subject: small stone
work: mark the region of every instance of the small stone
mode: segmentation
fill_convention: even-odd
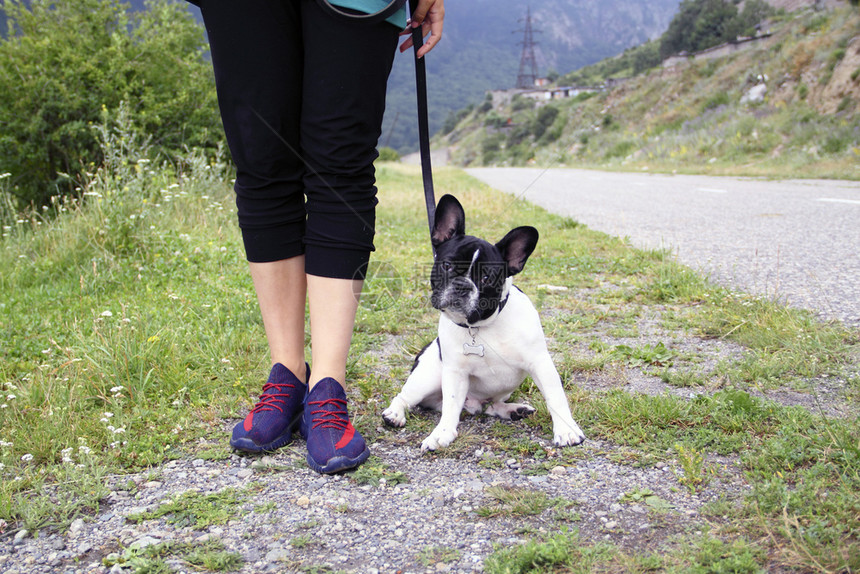
[[[133,549],[138,550],[145,548],[149,546],[155,545],[160,543],[160,539],[150,536],[143,536],[131,544],[129,548]]]
[[[289,553],[286,549],[282,548],[278,548],[268,552],[265,557],[265,562],[273,562],[284,561],[289,557]]]
[[[296,505],[302,507],[308,507],[310,504],[310,499],[305,495],[301,495],[296,501]]]
[[[69,530],[69,534],[72,536],[76,536],[82,529],[84,525],[83,519],[79,518],[73,521],[70,525]]]
[[[64,550],[66,546],[65,542],[62,538],[58,537],[51,541],[51,547],[52,549],[60,551],[60,550]]]
[[[549,471],[553,475],[562,475],[566,474],[567,470],[564,466],[559,465],[554,467]]]
[[[641,525],[638,528],[639,531],[643,531],[647,530],[651,528],[651,526],[649,523],[645,523]]]
[[[194,459],[191,463],[193,467],[201,467],[205,465],[205,461],[202,459],[197,458],[199,459]]]
[[[253,470],[248,468],[244,468],[244,469],[239,470],[236,474],[237,477],[241,479],[245,479],[253,475],[254,471]]]
[[[609,511],[612,513],[616,513],[621,512],[622,508],[622,506],[621,505],[617,503],[613,503],[610,507]]]
[[[261,557],[259,551],[255,549],[250,549],[245,553],[243,557],[246,563],[254,563],[260,560]]]
[[[610,529],[609,530],[616,528],[618,526],[618,522],[616,521],[610,521],[605,524],[606,529]]]
[[[596,511],[595,510],[594,515],[598,517],[603,517],[607,516],[607,512],[603,511]]]
[[[76,551],[79,555],[83,555],[88,553],[93,548],[91,544],[86,542],[80,544],[77,549]]]
[[[147,482],[146,482],[142,485],[144,489],[149,489],[158,488],[162,486],[162,482],[158,481],[149,481]]]
[[[22,544],[24,539],[29,535],[29,530],[23,529],[16,533],[13,540],[13,544],[17,545]]]

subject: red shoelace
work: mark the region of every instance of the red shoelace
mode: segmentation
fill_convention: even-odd
[[[283,409],[278,403],[284,404],[284,399],[290,396],[287,392],[267,392],[272,390],[281,391],[281,387],[295,388],[294,384],[285,383],[281,384],[271,383],[265,383],[259,401],[251,410],[251,414],[263,411],[270,411],[276,409],[284,413]]]
[[[321,401],[312,401],[308,403],[315,406],[318,405],[322,408],[311,411],[313,425],[312,428],[334,428],[342,430],[346,430],[349,424],[348,414],[346,410],[347,401],[335,398],[331,398]],[[325,410],[326,405],[330,407],[330,410]]]

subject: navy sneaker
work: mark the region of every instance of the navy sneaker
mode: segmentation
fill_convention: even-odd
[[[303,402],[307,393],[307,384],[299,380],[291,371],[278,362],[273,366],[267,382],[264,386],[260,399],[243,421],[234,427],[230,444],[236,449],[251,452],[262,452],[271,451],[286,445],[292,441],[292,432],[301,419],[303,410]],[[308,365],[305,372],[309,374]]]
[[[306,437],[308,450],[307,462],[314,471],[326,474],[335,473],[356,467],[369,458],[370,452],[363,437],[353,426],[348,416],[346,395],[342,386],[334,378],[324,378],[315,385],[308,394],[305,401],[301,432]]]

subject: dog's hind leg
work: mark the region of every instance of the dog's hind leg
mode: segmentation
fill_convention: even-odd
[[[406,412],[419,404],[428,408],[441,409],[441,359],[437,339],[421,351],[417,357],[412,371],[400,392],[392,401],[388,408],[383,411],[382,416],[385,423],[397,427],[404,427],[406,420]]]
[[[535,409],[529,405],[518,403],[508,403],[501,401],[497,401],[490,404],[485,410],[485,414],[497,417],[501,419],[516,421],[528,417],[534,413]]]

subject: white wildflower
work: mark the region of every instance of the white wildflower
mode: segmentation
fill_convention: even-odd
[[[113,313],[109,310],[104,310],[100,315],[103,317],[112,317]]]
[[[28,462],[32,460],[34,458],[32,454],[27,453],[22,456],[21,459],[22,462]]]
[[[121,391],[125,388],[124,387],[120,385],[118,386],[112,387],[109,392],[116,393]]]

